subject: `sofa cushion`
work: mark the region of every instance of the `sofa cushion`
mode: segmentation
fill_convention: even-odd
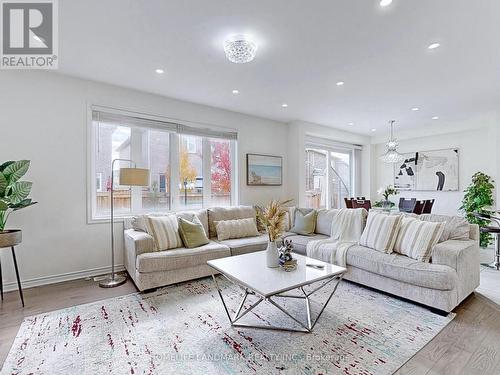
[[[401,215],[391,215],[371,210],[368,215],[367,221],[359,242],[362,245],[378,251],[390,254],[393,250],[394,244],[396,240],[402,217]]]
[[[463,217],[432,214],[423,214],[419,216],[422,221],[435,222],[445,222],[444,230],[438,242],[443,242],[449,240],[470,240],[469,230],[470,232],[470,224]]]
[[[193,248],[201,246],[210,242],[207,236],[204,228],[202,224],[196,215],[193,215],[191,220],[188,220],[181,217],[178,218],[179,229],[179,233],[185,247],[189,248]]]
[[[182,243],[178,230],[178,217],[174,214],[163,216],[147,216],[147,231],[154,238],[155,244],[155,251],[161,251],[181,247]]]
[[[230,239],[234,239],[250,237],[258,236],[259,234],[256,224],[255,219],[251,218],[247,218],[245,219],[229,220],[215,221],[216,230],[217,234],[217,240],[220,241]]]
[[[338,213],[340,209],[321,209],[317,211],[317,215],[315,233],[330,236],[332,231],[332,223],[334,218]]]
[[[306,213],[300,209],[296,209],[295,212],[294,226],[289,231],[302,235],[310,235],[314,234],[316,223],[317,212],[314,210]]]
[[[294,248],[294,252],[304,255],[306,254],[307,243],[314,240],[320,240],[329,238],[329,236],[324,235],[320,234],[308,235],[298,235],[294,233],[286,234],[285,237],[288,240],[292,240],[292,244]]]
[[[347,265],[355,267],[383,276],[410,284],[433,289],[444,290],[452,290],[458,285],[458,277],[456,272],[449,266],[421,262],[403,255],[382,253],[360,245],[353,245],[347,252]]]
[[[267,248],[268,238],[267,234],[258,236],[244,238],[223,240],[218,243],[225,245],[231,249],[231,256],[239,255],[259,251],[265,250]]]
[[[211,241],[207,244],[199,247],[189,249],[183,247],[165,251],[146,253],[141,254],[137,256],[136,265],[137,271],[141,273],[176,270],[201,265],[205,265],[208,260],[216,259],[229,256],[231,255],[230,250],[226,245]]]
[[[208,209],[208,215],[209,237],[213,238],[217,237],[217,234],[215,225],[215,221],[232,220],[243,219],[248,218],[252,218],[256,221],[256,209],[252,206],[234,206],[232,207],[216,207]]]
[[[437,243],[444,229],[445,223],[441,222],[428,222],[409,217],[403,217],[401,221],[401,226],[394,247],[394,252],[402,254],[414,259],[424,262],[428,262],[431,256],[432,247]]]
[[[201,210],[196,210],[182,211],[176,212],[177,217],[182,218],[189,221],[192,221],[192,216],[195,215],[199,220],[203,226],[206,233],[208,237],[209,230],[208,225],[208,214],[206,209],[199,209]]]

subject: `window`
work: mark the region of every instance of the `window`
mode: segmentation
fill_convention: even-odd
[[[231,168],[235,163],[236,133],[194,128],[161,120],[138,117],[134,114],[93,109],[89,150],[91,154],[90,160],[89,203],[89,219],[100,219],[110,217],[111,181],[114,180],[113,195],[114,211],[116,216],[125,216],[136,213],[158,211],[163,212],[176,210],[236,204],[235,175]],[[119,168],[132,166],[150,169],[150,180],[148,186],[140,187],[121,186],[119,179]],[[126,160],[115,161],[112,171],[112,162],[116,159],[132,159],[133,163]]]
[[[354,183],[355,169],[357,164],[354,163],[355,148],[359,146],[339,145],[333,142],[329,145],[326,141],[309,140],[305,152],[305,170],[306,174],[305,179],[305,206],[311,208],[340,208],[345,207],[344,202],[344,198],[354,196]]]

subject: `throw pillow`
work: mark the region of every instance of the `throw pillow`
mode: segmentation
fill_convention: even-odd
[[[390,254],[393,250],[394,244],[396,240],[402,217],[401,215],[390,215],[374,211],[370,211],[368,215],[367,222],[360,239],[360,245],[368,247],[378,251]]]
[[[437,244],[444,230],[445,224],[444,222],[429,222],[407,217],[402,220],[401,227],[394,247],[394,251],[420,261],[424,262],[428,262],[430,259],[433,246]]]
[[[155,251],[161,251],[181,247],[182,245],[182,241],[179,234],[177,217],[174,213],[170,215],[162,216],[148,216],[148,233],[153,237],[155,244]]]
[[[201,222],[197,216],[193,215],[191,220],[179,217],[178,220],[179,229],[179,233],[183,243],[186,248],[192,248],[201,246],[209,243],[209,239],[207,238],[205,230]]]
[[[251,218],[244,219],[228,220],[218,221],[214,222],[216,228],[217,238],[219,241],[228,239],[243,238],[248,237],[259,236],[256,224],[255,219]]]
[[[295,209],[295,215],[294,226],[290,230],[291,232],[296,233],[302,235],[313,235],[316,227],[317,211],[313,210],[306,213],[301,209]]]

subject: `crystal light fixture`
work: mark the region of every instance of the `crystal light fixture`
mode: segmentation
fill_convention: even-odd
[[[246,63],[252,61],[255,57],[257,49],[256,43],[251,40],[248,36],[242,35],[237,35],[231,37],[225,41],[224,48],[225,53],[228,60],[234,63]]]
[[[397,147],[398,149],[398,144],[393,134],[393,128],[395,120],[390,120],[390,138],[386,145],[387,149],[386,153],[379,158],[386,163],[397,163],[401,162],[405,160],[404,156],[398,152]]]

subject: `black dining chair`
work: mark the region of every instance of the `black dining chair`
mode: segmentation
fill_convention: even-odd
[[[423,213],[423,210],[425,206],[425,200],[417,200],[413,209],[413,213],[419,215]]]
[[[416,198],[400,198],[399,205],[399,210],[402,212],[413,213],[416,203]]]
[[[422,213],[425,214],[430,214],[432,210],[433,205],[435,201],[435,199],[431,199],[429,200],[425,200],[425,204]]]
[[[486,264],[482,263],[482,265],[493,269],[500,270],[500,218],[489,214],[476,212],[475,211],[474,216],[479,219],[490,223],[488,224],[496,224],[494,225],[481,225],[479,230],[483,233],[488,233],[492,235],[495,239],[495,249],[494,260],[491,264]]]

